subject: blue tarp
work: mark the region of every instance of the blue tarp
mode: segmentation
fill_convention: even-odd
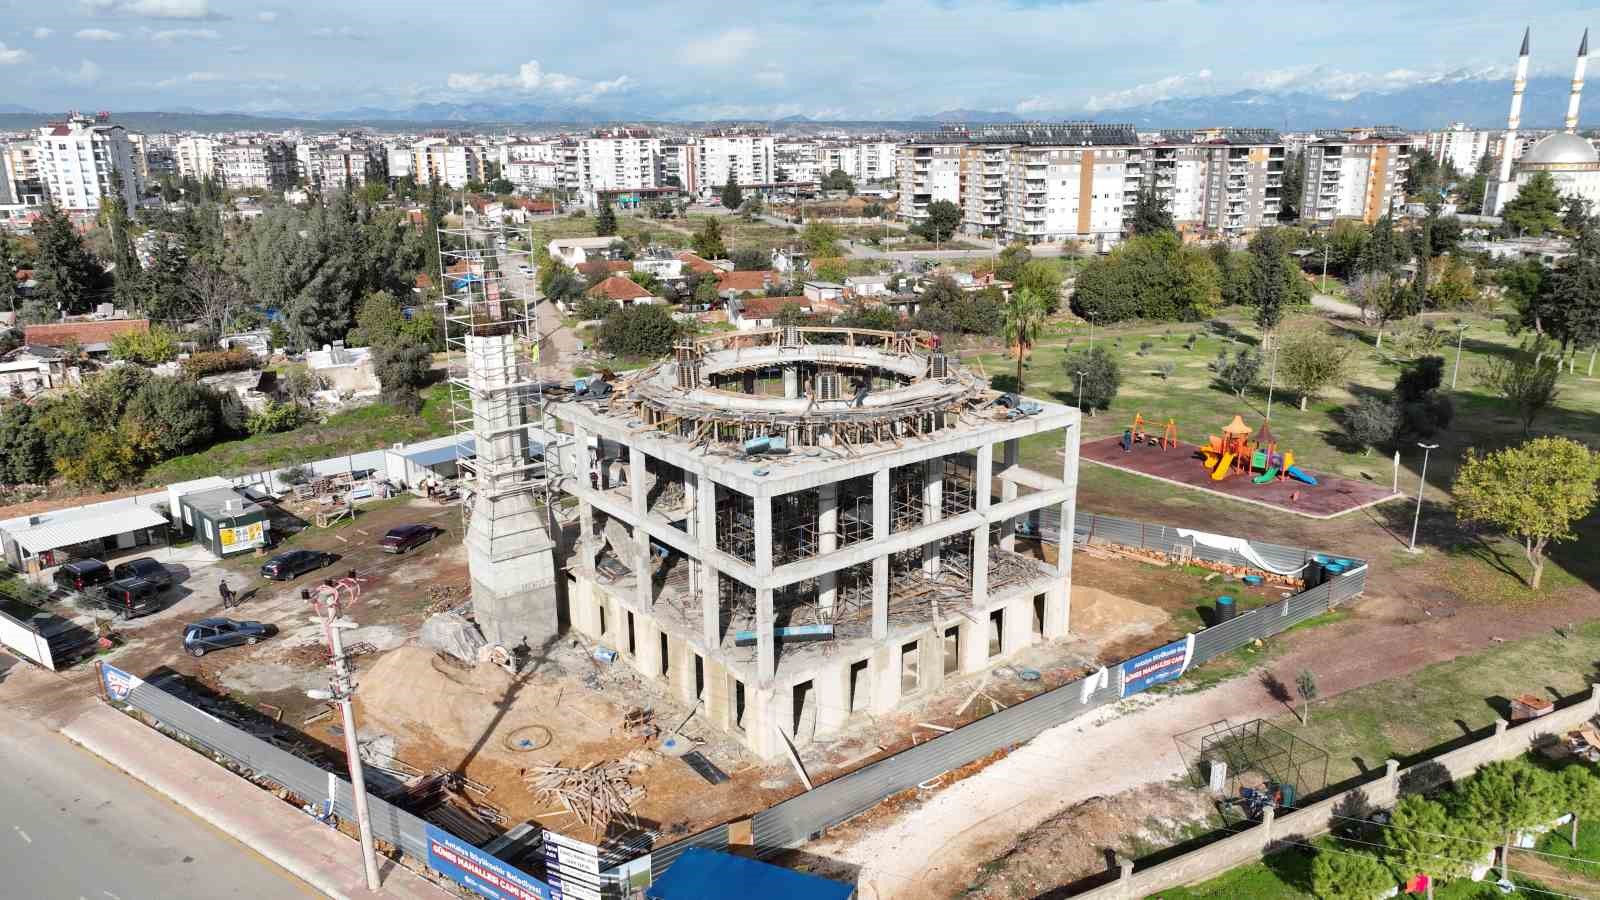
[[[455,459],[457,454],[457,446],[452,444],[446,446],[416,451],[404,455],[406,459],[416,465],[429,468]],[[471,450],[470,441],[466,449]]]
[[[738,856],[691,846],[685,850],[664,874],[645,890],[646,900],[788,900],[848,900],[856,894],[853,886],[797,872]]]

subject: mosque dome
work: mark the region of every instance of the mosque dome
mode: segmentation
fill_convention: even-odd
[[[1574,134],[1557,133],[1548,136],[1535,143],[1520,159],[1521,163],[1542,164],[1573,164],[1594,163],[1600,160],[1600,155],[1588,141]]]

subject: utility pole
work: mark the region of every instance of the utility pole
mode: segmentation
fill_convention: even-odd
[[[1462,351],[1462,343],[1465,331],[1468,327],[1468,323],[1457,321],[1458,334],[1457,351],[1452,372],[1451,389],[1453,392],[1456,388]]]
[[[1327,290],[1326,285],[1330,246],[1325,242],[1324,251],[1324,258],[1321,277],[1321,291],[1325,294]]]
[[[1266,409],[1266,420],[1270,422],[1275,382],[1275,374],[1278,355],[1278,343],[1275,335],[1270,334],[1266,336],[1272,345],[1272,357],[1269,375],[1269,392]]]
[[[1088,314],[1090,322],[1089,339],[1088,349],[1092,352],[1094,335],[1094,327],[1096,315],[1095,311],[1090,311]]]
[[[1420,476],[1418,494],[1414,517],[1413,529],[1408,552],[1414,553],[1418,552],[1416,548],[1416,541],[1426,481],[1426,474],[1429,455],[1432,449],[1437,449],[1439,445],[1418,442],[1417,446],[1425,450],[1424,461]]]
[[[1082,410],[1083,388],[1086,375],[1086,371],[1078,370],[1076,374],[1078,375],[1078,399],[1077,406],[1080,411]]]
[[[359,749],[352,699],[355,686],[351,677],[348,658],[344,650],[341,633],[344,628],[356,627],[351,622],[340,620],[341,600],[348,594],[348,602],[353,604],[360,594],[359,582],[352,578],[344,578],[335,583],[330,580],[316,589],[313,602],[323,622],[330,653],[330,666],[333,670],[328,691],[307,691],[308,697],[331,700],[340,704],[348,764],[368,890],[376,892],[381,888],[363,770]]]

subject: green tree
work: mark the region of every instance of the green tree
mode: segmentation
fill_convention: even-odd
[[[1308,401],[1346,377],[1356,348],[1351,341],[1332,338],[1320,329],[1304,329],[1291,334],[1280,344],[1278,370],[1288,386],[1300,395],[1300,410],[1306,410]]]
[[[1488,181],[1494,172],[1494,157],[1486,152],[1479,159],[1473,175],[1458,188],[1458,205],[1461,212],[1468,214],[1482,214]]]
[[[10,311],[15,311],[18,294],[16,280],[17,264],[11,248],[10,238],[0,233],[0,307]]]
[[[47,203],[32,229],[38,248],[34,270],[37,283],[33,296],[42,303],[70,314],[82,314],[92,307],[101,287],[103,273],[84,247],[80,236],[66,215],[52,203]]]
[[[310,414],[308,409],[294,402],[268,402],[259,412],[248,415],[245,428],[252,435],[260,434],[279,433],[294,430],[309,420]]]
[[[1285,307],[1291,300],[1294,282],[1303,283],[1297,266],[1293,266],[1275,229],[1268,228],[1259,232],[1249,242],[1254,274],[1252,300],[1256,310],[1256,325],[1269,333],[1282,319]]]
[[[838,242],[841,236],[839,229],[829,223],[812,222],[805,225],[800,238],[814,257],[834,257],[839,255]]]
[[[1001,251],[995,265],[995,275],[998,279],[1015,284],[1020,279],[1023,269],[1032,259],[1032,253],[1025,243],[1010,243]]]
[[[772,268],[770,254],[756,247],[734,248],[728,256],[736,271],[763,270],[768,270]]]
[[[775,317],[775,323],[779,326],[801,325],[806,324],[811,320],[807,311],[797,303],[790,301],[782,304]]]
[[[961,224],[962,214],[960,207],[951,201],[939,200],[927,204],[925,218],[915,226],[915,231],[924,239],[937,244],[951,239]]]
[[[159,321],[180,322],[186,319],[190,306],[187,295],[186,279],[190,266],[189,255],[184,245],[170,239],[164,232],[156,235],[150,246],[150,265],[134,283],[138,295],[135,301],[146,316]]]
[[[503,176],[496,176],[487,186],[490,191],[498,195],[504,195],[513,194],[516,189],[515,184]]]
[[[1261,373],[1263,358],[1260,352],[1252,348],[1239,348],[1230,359],[1223,349],[1211,366],[1219,384],[1243,399],[1245,392],[1257,382]]]
[[[138,452],[119,429],[93,432],[70,453],[55,459],[55,468],[70,484],[109,490],[133,480],[139,473]]]
[[[606,316],[599,330],[598,343],[605,351],[622,356],[650,358],[662,356],[670,352],[674,342],[681,332],[681,328],[665,305],[649,304],[616,309]]]
[[[1480,385],[1514,406],[1526,436],[1530,432],[1532,424],[1539,414],[1553,403],[1559,394],[1560,361],[1553,344],[1546,338],[1535,336],[1524,341],[1518,351],[1509,358],[1497,356],[1488,359],[1477,374]]]
[[[1404,182],[1404,189],[1408,198],[1423,200],[1436,199],[1442,176],[1441,167],[1437,158],[1424,149],[1417,149],[1411,153]]]
[[[146,366],[154,366],[175,359],[179,352],[177,335],[169,329],[158,326],[147,332],[126,332],[113,336],[111,343],[111,354],[113,358],[131,361]]]
[[[1094,415],[1096,410],[1108,409],[1118,393],[1121,381],[1120,368],[1115,358],[1101,345],[1091,349],[1071,351],[1064,356],[1062,364],[1070,385],[1081,395],[1082,407]]]
[[[1355,261],[1355,271],[1364,274],[1393,275],[1404,261],[1399,239],[1394,230],[1392,218],[1386,215],[1379,218],[1368,234],[1367,238],[1362,246],[1360,257]]]
[[[1091,316],[1102,325],[1132,319],[1168,321],[1198,321],[1212,316],[1220,296],[1217,268],[1203,249],[1183,245],[1175,233],[1166,232],[1127,240],[1109,254],[1090,261],[1078,275],[1073,300],[1073,310],[1086,319]]]
[[[902,327],[901,318],[891,307],[883,305],[867,307],[859,303],[853,303],[846,312],[835,318],[833,324],[838,327],[889,331],[898,330]]]
[[[1285,155],[1280,194],[1281,198],[1278,218],[1279,222],[1290,222],[1300,218],[1300,207],[1304,183],[1304,163],[1303,152],[1290,152]]]
[[[1533,174],[1513,198],[1502,207],[1501,216],[1506,226],[1517,234],[1533,237],[1541,236],[1549,232],[1559,230],[1561,226],[1561,213],[1564,202],[1551,175],[1541,171]]]
[[[1579,231],[1571,253],[1559,262],[1550,279],[1549,297],[1536,309],[1538,326],[1559,341],[1563,352],[1575,346],[1593,346],[1600,341],[1600,229],[1585,224]]]
[[[1519,445],[1480,456],[1470,449],[1458,471],[1453,488],[1459,520],[1496,527],[1521,541],[1532,570],[1530,586],[1537,591],[1541,580],[1548,544],[1575,539],[1573,525],[1593,511],[1597,497],[1596,481],[1600,481],[1600,454],[1577,442],[1563,437],[1539,437]]]
[[[218,432],[218,400],[215,392],[193,381],[176,377],[155,377],[145,381],[129,401],[122,416],[121,427],[129,445],[137,451],[139,459],[157,461],[201,449],[210,444]]]
[[[595,219],[595,235],[600,236],[615,236],[618,232],[618,224],[616,215],[608,198],[603,198],[600,202],[599,212]]]
[[[1352,442],[1369,455],[1373,450],[1385,448],[1392,444],[1399,428],[1399,414],[1393,402],[1374,396],[1362,396],[1355,405],[1345,410],[1343,415],[1345,431]]]
[[[1060,267],[1052,260],[1042,259],[1024,261],[1017,273],[1014,282],[1014,290],[1028,290],[1037,295],[1044,307],[1046,314],[1052,314],[1059,310],[1064,279]]]
[[[1417,793],[1401,797],[1393,809],[1388,827],[1384,829],[1385,857],[1397,875],[1405,877],[1418,873],[1425,873],[1441,880],[1461,877],[1470,871],[1474,857],[1481,855],[1481,845],[1473,840],[1474,835],[1451,815],[1443,805]]]
[[[1415,256],[1417,270],[1413,279],[1412,288],[1416,296],[1413,302],[1414,308],[1420,312],[1425,309],[1427,305],[1429,278],[1429,269],[1432,258],[1431,222],[1425,220],[1418,232]]]
[[[1138,193],[1133,211],[1128,223],[1129,232],[1135,236],[1145,236],[1167,231],[1176,232],[1176,226],[1167,201],[1157,193],[1153,187],[1147,187]]]
[[[833,169],[822,178],[820,186],[823,191],[842,191],[853,193],[855,189],[853,181],[849,174],[841,169]]]
[[[405,342],[400,342],[373,348],[374,373],[379,380],[381,401],[411,414],[420,412],[422,405],[421,391],[428,383],[431,373],[432,356],[427,347]]]
[[[722,259],[728,254],[723,242],[721,226],[716,216],[707,216],[700,230],[693,235],[691,242],[695,254],[705,259]]]
[[[1385,329],[1388,325],[1416,314],[1419,310],[1415,308],[1416,294],[1392,275],[1374,272],[1360,274],[1348,287],[1347,296],[1360,308],[1364,319],[1374,321],[1377,326],[1376,348],[1381,349]]]
[[[1301,671],[1296,678],[1296,693],[1301,702],[1300,718],[1302,725],[1309,724],[1309,706],[1320,696],[1320,690],[1314,673],[1307,669]]]
[[[1393,873],[1376,857],[1367,853],[1329,849],[1318,851],[1312,861],[1311,881],[1314,894],[1322,900],[1372,900],[1395,886],[1396,879]]]
[[[1561,781],[1552,773],[1521,759],[1492,762],[1480,767],[1474,775],[1458,784],[1451,798],[1451,811],[1457,819],[1471,824],[1498,841],[1505,839],[1509,831],[1543,825],[1565,812],[1566,803]]]
[[[764,211],[764,205],[761,198],[757,196],[752,196],[744,199],[739,209],[739,213],[742,219],[746,221],[752,221]]]
[[[1437,258],[1428,291],[1432,306],[1439,309],[1456,309],[1473,306],[1479,302],[1480,292],[1477,285],[1476,272],[1472,264],[1460,256],[1453,255]]]
[[[848,276],[848,268],[844,259],[839,257],[827,257],[816,259],[813,266],[814,272],[818,279],[831,283],[842,284]]]
[[[720,199],[723,206],[730,210],[737,210],[743,204],[743,193],[736,179],[734,171],[730,168],[727,180],[720,192]]]
[[[1020,393],[1025,390],[1024,366],[1026,357],[1038,335],[1040,327],[1046,314],[1046,304],[1041,296],[1029,288],[1021,288],[1013,291],[1001,308],[1004,336],[1009,346],[1016,350],[1016,391]]]
[[[24,402],[12,401],[0,406],[0,482],[8,485],[25,484],[43,484],[49,481],[53,470],[44,434],[33,407]]]

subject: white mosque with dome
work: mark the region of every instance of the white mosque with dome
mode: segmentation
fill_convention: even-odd
[[[1501,157],[1498,177],[1489,183],[1485,200],[1485,212],[1499,216],[1504,207],[1536,173],[1547,172],[1562,197],[1580,197],[1600,208],[1600,154],[1590,142],[1577,134],[1578,113],[1587,61],[1587,30],[1579,49],[1564,129],[1541,139],[1514,161],[1504,152]],[[1507,132],[1504,147],[1515,147],[1529,60],[1529,34],[1525,32],[1517,66]]]

